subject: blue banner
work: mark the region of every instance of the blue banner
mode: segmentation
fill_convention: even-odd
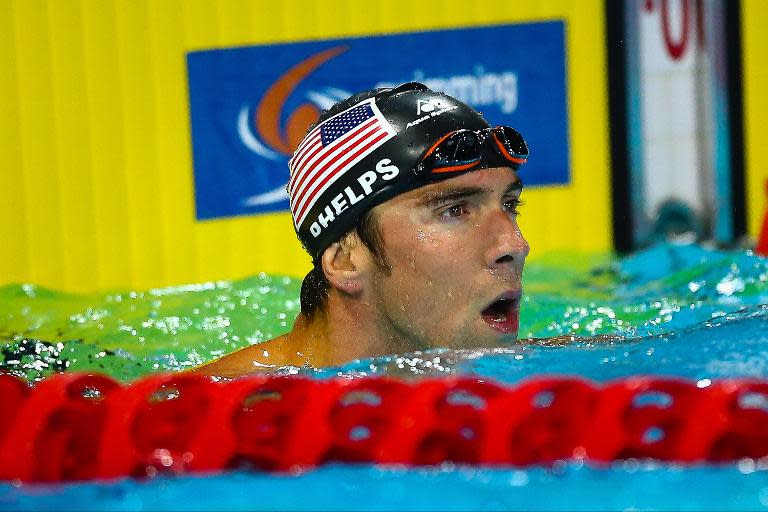
[[[288,210],[288,198],[285,189],[289,177],[287,162],[311,122],[334,103],[360,91],[412,81],[423,82],[432,89],[459,98],[482,112],[492,125],[503,124],[517,128],[527,140],[532,154],[521,175],[527,186],[569,183],[569,159],[564,22],[546,22],[274,45],[189,52],[187,56],[189,83],[197,219],[203,219]]]

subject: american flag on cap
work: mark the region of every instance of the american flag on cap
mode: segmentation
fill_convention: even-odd
[[[316,202],[331,185],[360,161],[396,135],[396,131],[383,116],[377,107],[374,99],[370,98],[326,120],[308,133],[295,152],[289,163],[290,179],[288,186],[291,211],[295,226],[299,228]]]

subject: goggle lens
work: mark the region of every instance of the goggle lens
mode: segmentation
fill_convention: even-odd
[[[521,165],[525,163],[529,154],[529,151],[526,143],[522,136],[513,128],[505,126],[499,126],[491,129],[491,135],[493,140],[496,145],[499,152],[504,158],[516,164]]]
[[[498,126],[477,131],[461,130],[449,133],[436,142],[425,154],[420,164],[421,168],[433,174],[460,172],[471,169],[481,162],[483,155],[483,144],[487,144],[492,148],[493,152],[503,160],[512,164],[515,169],[526,162],[528,155],[528,148],[522,136],[513,128],[505,126]]]
[[[433,172],[456,172],[468,169],[479,163],[481,156],[481,141],[477,133],[467,130],[463,130],[458,132],[455,132],[438,144],[431,155],[432,160],[431,165]]]

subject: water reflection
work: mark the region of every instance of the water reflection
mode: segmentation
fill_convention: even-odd
[[[336,375],[354,376],[382,374],[411,378],[426,375],[476,373],[511,381],[538,373],[576,373],[600,380],[633,373],[668,373],[703,379],[731,375],[765,376],[765,309],[760,305],[768,302],[768,261],[747,251],[712,251],[699,246],[659,245],[622,260],[605,259],[596,265],[594,258],[568,254],[542,259],[527,266],[520,325],[523,342],[506,348],[453,351],[443,349],[365,360],[332,369],[281,368],[278,373],[306,373],[321,377]],[[255,344],[286,332],[299,309],[299,280],[261,274],[248,279],[113,294],[69,295],[29,285],[0,287],[0,337],[3,341],[0,368],[34,381],[57,371],[98,371],[127,381],[152,372],[183,370],[250,344]]]

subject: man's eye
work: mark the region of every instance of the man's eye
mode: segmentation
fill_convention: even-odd
[[[449,206],[443,209],[439,212],[439,216],[443,218],[457,218],[467,214],[468,212],[465,204],[461,203]]]
[[[506,211],[518,215],[520,214],[519,209],[524,203],[518,198],[511,198],[504,201],[503,206]]]

